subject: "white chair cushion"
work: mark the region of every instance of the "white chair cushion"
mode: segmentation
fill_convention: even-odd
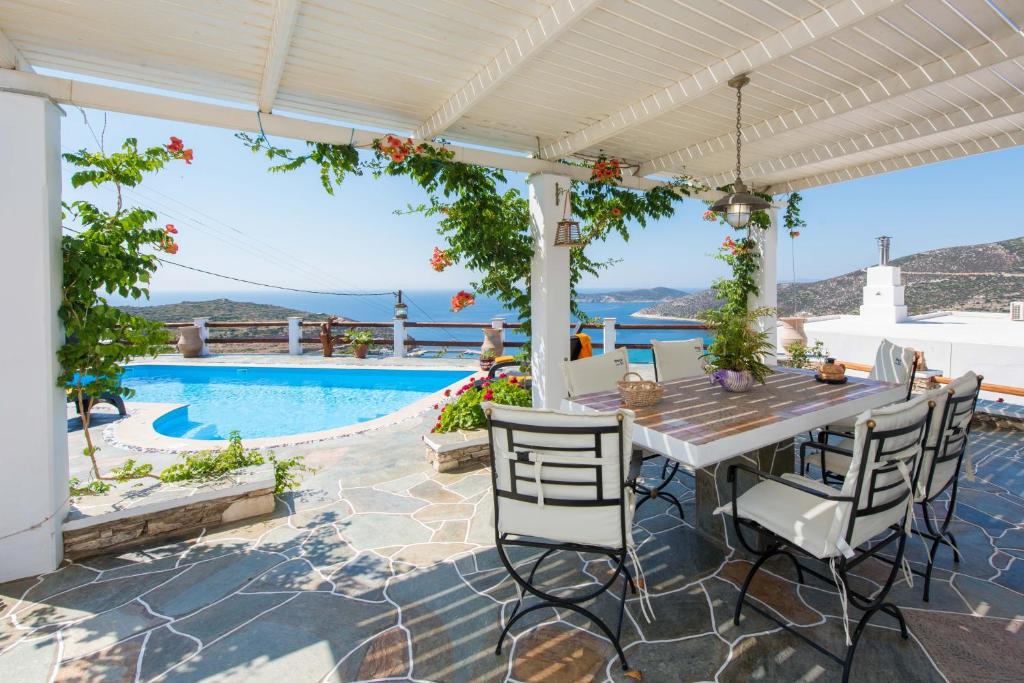
[[[570,398],[591,393],[613,391],[617,390],[617,382],[629,371],[628,354],[627,349],[616,349],[607,353],[573,361],[563,361],[562,368],[568,394]]]
[[[877,350],[873,367],[869,374],[870,379],[906,385],[909,389],[910,373],[916,355],[913,349],[897,345],[887,339],[883,339]]]
[[[577,507],[523,501],[498,497],[498,532],[562,543],[573,543],[617,549],[622,544],[620,510],[617,504]],[[632,435],[634,412],[625,409],[609,413],[569,413],[484,403],[481,407],[491,411],[492,420],[519,425],[559,428],[572,427],[592,428],[617,426],[622,414],[622,471],[620,467],[619,437],[615,432],[601,436],[601,492],[606,500],[625,497],[625,525],[627,545],[633,546],[631,529],[635,506],[633,490],[621,487],[632,459]],[[516,432],[517,442],[525,442],[535,447],[529,449],[517,446],[512,454],[508,449],[504,430],[496,428],[494,441],[495,471],[499,490],[509,491],[511,484],[511,457],[526,450],[532,462],[516,465],[517,474],[531,479],[517,481],[517,491],[535,497],[539,489],[532,479],[536,472],[536,456],[541,457],[541,471],[544,478],[565,481],[594,481],[593,470],[554,468],[545,471],[545,463],[594,461],[593,453],[575,453],[553,450],[554,446],[590,447],[594,441],[592,434],[555,434]],[[591,500],[596,499],[596,486],[544,484],[540,493],[547,498]]]
[[[945,442],[946,433],[943,422],[946,405],[950,396],[962,397],[974,394],[978,391],[978,379],[976,374],[970,371],[954,380],[947,387],[940,387],[923,394],[925,398],[935,401],[936,405],[929,425],[927,444],[929,448],[922,455],[916,495],[919,500],[930,498],[940,492],[957,473],[957,461],[953,460],[939,463],[932,477],[931,485],[926,497],[925,487],[928,483],[928,476],[935,454],[933,449]],[[973,411],[968,411],[953,426],[966,430],[973,416]]]
[[[704,357],[703,339],[699,337],[685,340],[673,341],[665,341],[651,340],[658,382],[669,381],[686,377],[700,376],[704,373]]]
[[[824,559],[839,554],[835,544],[830,540],[829,533],[841,505],[848,508],[850,504],[827,500],[773,481],[762,481],[740,495],[736,502],[739,516],[753,521],[770,531],[798,546],[819,559]],[[839,495],[838,491],[818,482],[795,475],[785,477],[820,491],[823,486],[830,495]],[[717,511],[732,515],[731,503],[719,507]]]

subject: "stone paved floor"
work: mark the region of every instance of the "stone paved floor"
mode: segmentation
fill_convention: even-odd
[[[351,437],[304,449],[311,463],[322,469],[297,492],[282,498],[273,517],[213,531],[189,542],[68,564],[53,573],[0,586],[0,681],[230,680],[583,681],[625,680],[608,643],[572,613],[541,610],[519,622],[500,657],[493,653],[502,615],[507,615],[515,592],[492,546],[488,472],[436,475],[426,468],[419,439],[427,424],[416,418],[386,431]],[[942,552],[929,604],[921,603],[919,582],[912,589],[901,581],[890,595],[905,611],[913,636],[903,642],[885,617],[874,620],[857,652],[852,679],[862,681],[1024,681],[1024,432],[986,432],[972,437],[978,481],[964,482],[955,530],[965,557],[959,568]],[[636,599],[629,599],[622,640],[631,664],[649,681],[713,680],[838,681],[838,666],[750,609],[737,627],[730,617],[747,564],[707,543],[665,506],[653,501],[639,510],[636,535],[656,618],[648,624]],[[753,585],[753,596],[788,622],[836,648],[843,642],[838,597],[822,583],[795,584],[791,566],[774,563]],[[605,560],[573,554],[545,565],[544,579],[585,588],[609,570]],[[862,588],[877,587],[884,565],[870,562],[860,572]],[[614,614],[614,601],[606,595],[595,604],[599,614]],[[677,492],[687,500],[687,517],[692,517],[692,493],[680,484]],[[909,555],[919,561],[923,549],[913,540]]]

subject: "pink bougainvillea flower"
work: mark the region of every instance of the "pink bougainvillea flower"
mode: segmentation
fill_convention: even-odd
[[[183,141],[179,138],[171,135],[170,139],[170,143],[164,146],[171,152],[176,153],[180,152],[184,149],[183,145]]]
[[[433,407],[434,410],[439,409],[439,404],[434,404]]]
[[[475,299],[474,295],[461,289],[451,298],[451,312],[458,312],[469,306],[475,305]]]
[[[489,401],[493,399],[493,392],[489,390],[484,394],[483,398],[484,400]]]
[[[178,231],[173,224],[167,224],[165,227],[165,233],[170,234],[178,234]]]
[[[450,388],[444,391],[444,396],[447,397],[451,396],[452,391],[451,390]]]

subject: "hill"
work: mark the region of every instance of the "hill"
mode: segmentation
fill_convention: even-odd
[[[301,316],[304,320],[317,321],[326,320],[330,315],[323,313],[314,313],[272,305],[244,302],[239,302],[224,298],[204,301],[185,301],[173,304],[137,306],[119,306],[122,311],[153,321],[173,323],[180,322],[190,322],[197,317],[208,317],[215,321],[282,321],[291,316]]]
[[[601,293],[582,293],[577,296],[577,301],[582,302],[613,303],[646,302],[659,302],[668,301],[686,295],[687,291],[664,287],[647,288]]]
[[[1024,300],[1024,237],[999,242],[937,249],[893,259],[892,264],[901,266],[906,292],[906,302],[911,315],[940,310],[1006,311],[1010,301]],[[862,289],[865,283],[864,270],[858,270],[835,277],[808,283],[779,283],[779,315],[804,315],[855,314],[862,302]],[[690,318],[715,303],[710,291],[705,290],[643,309],[634,315],[642,317]]]

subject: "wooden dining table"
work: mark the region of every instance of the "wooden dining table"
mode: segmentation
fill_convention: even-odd
[[[664,395],[656,405],[636,410],[633,438],[635,446],[660,454],[695,472],[696,527],[714,539],[729,545],[724,522],[713,510],[731,499],[731,486],[726,479],[729,464],[743,462],[776,475],[794,471],[794,437],[821,426],[859,415],[864,411],[897,402],[906,397],[906,386],[850,376],[844,384],[828,384],[817,381],[811,371],[780,367],[763,382],[745,393],[731,393],[711,383],[707,374],[663,382]],[[624,407],[619,394],[615,391],[589,394],[563,400],[562,409],[577,412],[605,412]],[[743,481],[739,490],[749,487],[754,481]]]

